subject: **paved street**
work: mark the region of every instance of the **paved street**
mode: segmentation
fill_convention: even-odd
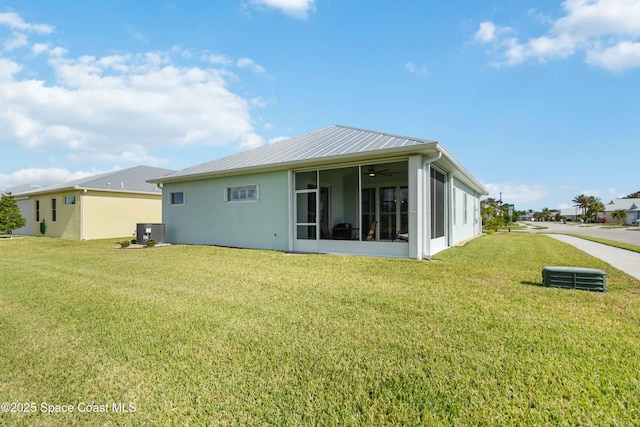
[[[633,245],[640,246],[640,228],[636,226],[623,229],[612,229],[600,227],[575,225],[570,225],[552,222],[524,222],[531,227],[540,226],[548,227],[548,229],[538,230],[529,230],[533,232],[551,233],[579,234],[606,239],[621,242],[628,243]]]

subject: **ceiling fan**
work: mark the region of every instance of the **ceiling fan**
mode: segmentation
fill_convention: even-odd
[[[368,168],[368,175],[371,177],[375,177],[378,175],[387,176],[391,176],[397,172],[393,172],[390,168],[385,169],[377,170],[371,165],[369,165]]]

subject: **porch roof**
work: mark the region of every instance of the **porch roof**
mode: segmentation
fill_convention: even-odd
[[[487,193],[483,186],[470,175],[438,142],[427,140],[336,125],[325,128],[287,139],[171,173],[149,180],[149,182],[156,183],[187,181],[225,175],[240,174],[254,172],[308,167],[325,164],[334,164],[361,161],[368,161],[393,156],[416,154],[436,155],[442,153],[441,163],[446,163],[451,171],[461,176],[481,193]]]

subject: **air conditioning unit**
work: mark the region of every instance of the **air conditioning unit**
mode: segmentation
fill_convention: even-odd
[[[165,236],[165,224],[161,223],[138,223],[136,229],[136,244],[145,244],[147,240],[151,239],[154,240],[158,243],[164,242]]]
[[[543,285],[549,287],[567,288],[594,291],[606,292],[606,272],[597,269],[573,267],[547,266],[542,269]]]

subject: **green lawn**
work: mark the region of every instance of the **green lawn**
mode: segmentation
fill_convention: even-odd
[[[73,242],[46,238],[1,239],[0,244],[0,402],[26,403],[35,413],[0,413],[0,425],[615,425],[637,425],[640,415],[640,282],[546,235],[507,233],[484,237],[441,253],[435,262],[321,255],[289,255],[284,253],[197,246],[179,246],[145,249],[114,249],[114,241]],[[609,293],[597,293],[541,287],[541,268],[546,265],[570,265],[606,269]],[[47,405],[70,405],[74,412],[46,414]],[[115,413],[113,405],[120,403],[136,412]],[[78,412],[87,409],[108,409],[105,413]]]

